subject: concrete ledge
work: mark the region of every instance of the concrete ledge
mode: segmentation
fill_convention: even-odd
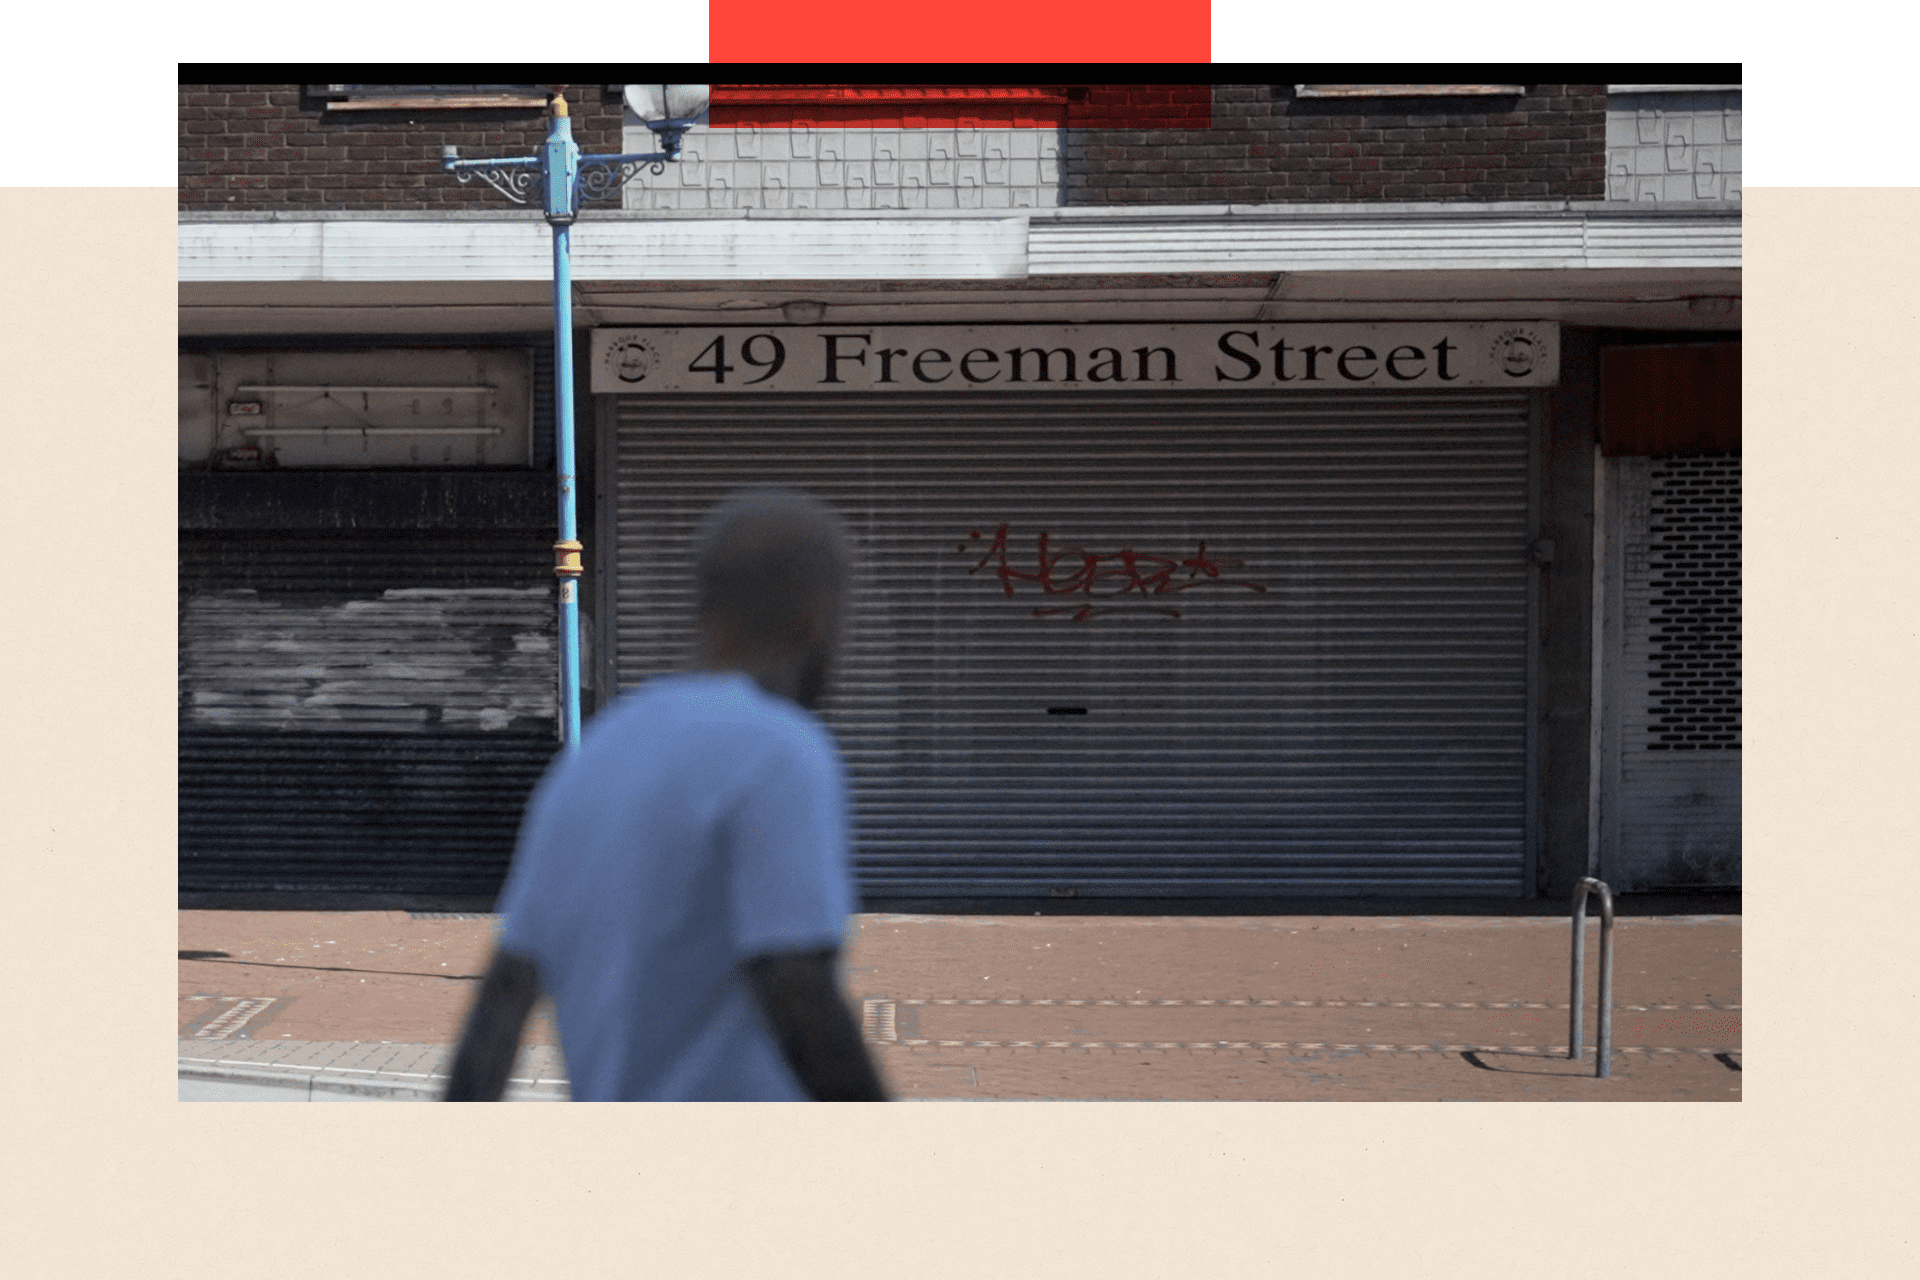
[[[369,1075],[352,1076],[340,1072],[304,1068],[277,1068],[254,1063],[217,1064],[183,1063],[178,1066],[178,1078],[183,1079],[282,1088],[310,1094],[317,1091],[375,1099],[425,1102],[438,1100],[443,1076],[416,1081]],[[568,1101],[564,1088],[544,1085],[510,1084],[504,1101]]]

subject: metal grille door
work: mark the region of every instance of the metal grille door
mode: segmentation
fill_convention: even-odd
[[[1739,885],[1740,881],[1741,725],[1741,477],[1739,456],[1705,455],[1615,459],[1608,463],[1612,489],[1609,629],[1601,829],[1602,875],[1618,890]]]
[[[857,531],[863,568],[841,673],[824,715],[843,746],[855,790],[862,890],[870,896],[1076,895],[1521,894],[1527,837],[1529,401],[1523,394],[1112,397],[624,398],[612,406],[615,666],[623,687],[683,664],[691,638],[687,537],[702,511],[736,486],[767,482],[801,487],[836,505]]]

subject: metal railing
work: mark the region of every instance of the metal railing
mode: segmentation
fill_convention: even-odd
[[[1613,912],[1610,888],[1601,880],[1584,876],[1576,885],[1572,901],[1572,958],[1570,1008],[1570,1059],[1578,1061],[1584,1054],[1583,1016],[1586,903],[1589,891],[1598,891],[1601,910],[1599,1002],[1599,1034],[1595,1076],[1601,1078],[1609,1077],[1612,1052],[1612,944]]]

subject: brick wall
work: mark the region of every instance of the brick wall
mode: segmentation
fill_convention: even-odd
[[[1199,129],[1126,130],[1070,128],[1066,135],[1067,204],[1137,204],[1395,201],[1600,200],[1606,197],[1606,94],[1604,85],[1534,85],[1517,98],[1301,99],[1290,86],[1214,85],[1210,127]]]
[[[547,134],[544,109],[421,109],[409,111],[327,111],[320,100],[305,97],[301,85],[180,85],[179,90],[180,135],[179,204],[182,211],[251,211],[508,209],[515,206],[477,179],[464,186],[440,168],[441,145],[456,144],[465,158],[532,154]],[[620,151],[622,103],[596,84],[568,87],[574,136],[584,150],[607,153]]]
[[[1078,204],[1572,199],[1601,200],[1607,195],[1607,102],[1603,85],[1535,85],[1516,99],[1298,99],[1290,86],[1219,86],[1200,86],[1101,86],[1070,104],[1064,134],[1065,203]],[[443,109],[331,111],[296,85],[182,85],[179,92],[181,138],[179,196],[182,211],[504,210],[514,206],[477,179],[464,186],[439,168],[439,147],[451,142],[468,158],[532,154],[546,134],[545,114],[539,109]],[[569,88],[575,138],[586,152],[622,151],[621,100],[597,84]],[[1117,128],[1145,114],[1156,120],[1193,119],[1190,128]]]

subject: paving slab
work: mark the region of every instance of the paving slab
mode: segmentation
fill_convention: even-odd
[[[210,1052],[202,1041],[181,1041],[179,1047],[179,1079],[299,1091],[315,1101],[349,1099],[421,1101],[436,1100],[444,1083],[451,1047],[447,1044],[371,1044],[353,1041],[230,1042]],[[567,1098],[564,1076],[552,1048],[524,1045],[509,1081],[508,1101],[561,1101]]]
[[[1607,1078],[1597,1078],[1598,922],[1589,924],[1582,1059],[1569,1059],[1570,924],[1564,916],[1042,916],[867,913],[857,917],[846,955],[846,989],[883,1071],[901,1100],[1738,1100],[1742,1070],[1740,917],[1733,915],[1624,916],[1615,923],[1614,1049]],[[424,918],[399,910],[357,912],[181,911],[180,1052],[182,1078],[305,1089],[311,1097],[430,1100],[492,944],[490,918]],[[536,1011],[515,1070],[515,1097],[544,1101],[565,1096],[565,1066],[546,1005]]]

